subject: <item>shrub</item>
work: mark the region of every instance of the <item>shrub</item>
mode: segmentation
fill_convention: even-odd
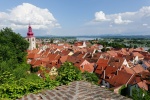
[[[81,80],[82,79],[82,75],[80,70],[71,63],[69,62],[65,62],[58,70],[58,75],[56,79],[58,81],[62,84],[68,84],[68,83],[73,81],[76,80]]]
[[[99,80],[95,73],[90,73],[86,71],[82,73],[82,75],[83,79],[89,82],[91,82],[95,84],[98,84],[98,80]]]

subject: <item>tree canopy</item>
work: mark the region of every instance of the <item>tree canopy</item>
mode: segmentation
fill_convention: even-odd
[[[25,62],[25,60],[26,54],[25,49],[26,51],[29,45],[29,43],[19,34],[17,34],[14,32],[9,28],[3,28],[0,32],[0,49],[1,47],[0,52],[0,71],[4,72],[2,71],[6,70],[5,71],[10,69],[10,70],[14,69],[17,65],[19,63]]]
[[[61,82],[63,84],[68,84],[68,83],[73,81],[76,80],[81,80],[82,79],[82,75],[80,70],[71,63],[69,62],[65,62],[58,70],[58,74],[57,81]]]

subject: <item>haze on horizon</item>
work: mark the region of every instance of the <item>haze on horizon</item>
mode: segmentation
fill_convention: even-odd
[[[23,36],[26,36],[27,30],[29,23],[30,23],[36,36],[54,35],[57,36],[74,36],[93,35],[110,34],[114,34],[137,35],[150,35],[150,1],[148,0],[127,0],[123,1],[119,0],[81,0],[66,0],[62,1],[58,0],[22,0],[13,0],[13,2],[10,2],[10,0],[3,0],[0,4],[0,29],[7,27],[8,27],[12,28],[15,32],[19,33]]]

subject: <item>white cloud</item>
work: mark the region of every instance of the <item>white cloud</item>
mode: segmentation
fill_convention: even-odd
[[[133,21],[127,20],[122,20],[122,17],[119,15],[114,21],[115,24],[127,24],[132,22]]]
[[[137,34],[135,33],[141,34],[139,33],[144,34],[149,34],[150,30],[149,31],[150,25],[149,27],[150,23],[150,6],[145,6],[147,7],[143,7],[136,11],[132,12],[115,13],[113,14],[105,14],[104,12],[100,11],[99,13],[97,12],[95,13],[95,17],[92,21],[92,22],[90,21],[88,25],[87,23],[88,31],[88,32],[92,32],[88,30],[90,30],[90,29],[94,30],[95,28],[95,32],[102,34],[107,34],[107,33],[109,34],[118,33],[122,34],[120,33],[128,33]],[[109,19],[109,21],[106,21],[104,20]]]
[[[60,25],[54,17],[52,13],[51,12],[50,13],[48,9],[44,9],[40,8],[28,3],[23,3],[22,5],[18,5],[18,6],[12,9],[7,12],[0,12],[0,21],[1,23],[0,28],[6,27],[10,27],[15,30],[25,29],[27,30],[29,22],[31,24],[34,29],[43,29],[47,31],[51,31],[49,30],[56,27],[60,27]]]
[[[104,11],[98,11],[100,12],[96,12],[95,15],[95,21],[107,21],[110,20],[106,18],[105,13],[102,12]]]
[[[144,26],[148,26],[148,24],[141,24]]]
[[[142,16],[148,17],[147,16],[149,17],[150,15],[150,6],[145,6],[147,7],[143,7],[139,10],[140,11],[136,13],[138,13]]]

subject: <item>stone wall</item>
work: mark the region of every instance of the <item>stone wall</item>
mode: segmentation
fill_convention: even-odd
[[[54,88],[56,89],[51,90],[47,90],[40,92],[42,93],[34,94],[30,94],[21,98],[22,99],[17,99],[20,100],[130,100],[130,98],[125,97],[118,94],[116,94],[113,92],[106,89],[90,83],[85,81],[76,81],[69,84],[70,85],[65,85]]]

